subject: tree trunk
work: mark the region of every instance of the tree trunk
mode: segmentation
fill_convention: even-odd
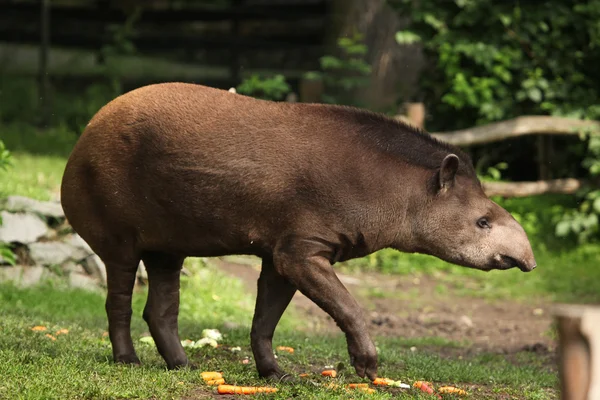
[[[355,30],[362,33],[368,49],[367,62],[371,65],[372,71],[369,85],[362,89],[358,90],[353,94],[375,109],[388,110],[395,105],[399,97],[405,100],[411,100],[415,97],[419,70],[423,62],[423,58],[419,45],[401,46],[395,40],[395,33],[406,25],[406,21],[399,18],[396,12],[389,6],[385,0],[334,0],[332,13],[334,17],[328,37],[327,54],[334,52],[335,42],[339,37],[350,36]]]

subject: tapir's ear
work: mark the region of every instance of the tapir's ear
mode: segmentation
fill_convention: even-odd
[[[442,161],[439,173],[439,190],[444,190],[450,188],[454,184],[455,176],[457,172],[459,165],[459,158],[454,154],[448,154]]]

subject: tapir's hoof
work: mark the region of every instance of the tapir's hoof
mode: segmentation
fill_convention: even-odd
[[[193,371],[199,369],[197,365],[186,361],[185,363],[179,363],[172,365],[168,365],[166,369],[173,370],[188,369]]]
[[[137,366],[141,365],[141,363],[139,359],[136,354],[130,354],[132,355],[127,355],[119,356],[115,358],[115,363],[117,364],[121,364]]]
[[[284,371],[274,371],[262,377],[266,380],[273,383],[279,383],[283,382],[290,383],[296,382],[297,379],[291,374],[283,372]]]

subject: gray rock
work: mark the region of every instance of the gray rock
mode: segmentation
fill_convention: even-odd
[[[76,273],[71,273],[69,276],[69,282],[70,286],[83,289],[90,290],[95,290],[99,288],[96,281],[88,275]]]
[[[10,213],[2,210],[1,215],[3,222],[0,228],[0,242],[29,244],[34,242],[48,233],[49,229],[45,222],[38,216],[34,214],[20,213]]]
[[[11,281],[16,283],[20,281],[23,271],[24,267],[19,265],[15,266],[7,267],[0,267],[0,281]]]
[[[40,282],[44,273],[45,268],[41,266],[26,266],[23,270],[21,277],[21,284],[24,286],[31,286],[36,284]]]
[[[67,244],[60,242],[37,242],[29,245],[30,258],[37,264],[42,265],[59,265],[76,258],[78,250]]]
[[[4,203],[4,209],[14,213],[17,212],[27,212],[39,214],[45,216],[59,219],[65,217],[61,204],[58,202],[44,202],[21,196],[9,196]]]
[[[86,258],[94,253],[88,244],[77,234],[73,234],[67,239],[63,242],[72,247],[73,251],[71,255],[71,258],[76,261],[80,261]]]
[[[45,268],[40,266],[26,266],[16,265],[18,266],[6,267],[0,267],[0,281],[11,281],[22,286],[32,286],[38,284],[41,280],[45,272]]]
[[[94,254],[85,259],[83,262],[83,267],[88,274],[94,276],[98,277],[102,283],[106,283],[107,278],[105,265],[98,255]]]

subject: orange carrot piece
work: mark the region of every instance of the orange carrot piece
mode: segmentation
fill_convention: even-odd
[[[218,379],[208,380],[205,381],[207,385],[214,385],[212,386],[220,385],[225,383],[225,380],[222,378]]]
[[[294,348],[285,346],[278,346],[276,349],[279,351],[285,351],[290,353],[291,354],[295,353],[294,352]]]
[[[358,390],[362,390],[363,391],[372,394],[370,393],[375,393],[376,391],[375,389],[367,387],[359,387]]]
[[[301,373],[300,375],[299,373],[299,377],[304,377],[302,378],[307,377],[311,375],[307,373]]]
[[[347,387],[352,389],[363,388],[368,388],[368,384],[366,383],[349,383],[351,384],[347,384]]]
[[[440,393],[455,394],[463,396],[467,395],[467,393],[466,391],[455,387],[449,386],[439,387],[438,392]]]
[[[202,377],[205,381],[210,380],[220,379],[224,377],[223,376],[221,373],[212,371],[208,371],[206,372],[202,372],[201,375]]]
[[[58,330],[55,334],[57,335],[64,334],[68,334],[69,332],[69,330],[67,329],[62,329]]]
[[[376,378],[372,383],[375,385],[389,385],[389,384],[394,382],[394,381],[388,378]]]
[[[330,370],[325,370],[321,372],[321,375],[324,376],[328,376],[334,378],[337,376],[337,371],[332,369]]]
[[[54,338],[54,336],[50,334],[46,334],[44,335],[54,341],[57,340],[55,336]]]
[[[219,385],[217,389],[219,394],[245,394],[268,393],[273,393],[278,391],[278,388],[264,387],[252,387],[229,385]]]
[[[48,329],[44,326],[35,326],[30,329],[33,331],[45,331]]]
[[[430,394],[433,394],[433,391],[432,384],[428,382],[418,381],[416,381],[412,386]]]

